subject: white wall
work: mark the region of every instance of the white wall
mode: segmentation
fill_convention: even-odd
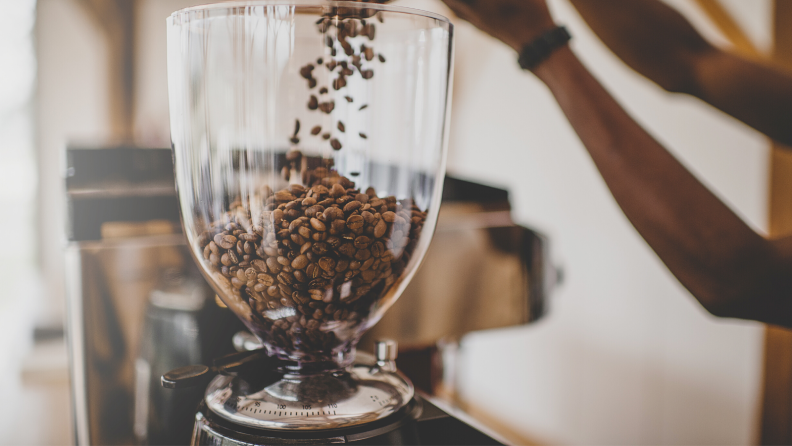
[[[551,237],[556,257],[564,267],[566,280],[554,297],[548,318],[535,326],[472,335],[464,340],[464,357],[460,370],[462,391],[467,401],[528,436],[560,443],[613,444],[747,444],[755,441],[761,373],[762,329],[761,324],[716,319],[708,315],[672,277],[622,215],[579,142],[545,88],[534,77],[517,69],[513,52],[462,23],[457,30],[457,70],[449,172],[506,187],[511,191],[517,221],[543,230]],[[566,1],[550,2],[558,22],[567,24],[574,36],[573,47],[589,67],[640,122],[757,229],[765,228],[768,143],[760,134],[694,99],[669,95],[625,67],[597,41]],[[769,29],[768,2],[730,1],[728,5],[759,43],[766,45]],[[674,1],[705,34],[718,42],[724,41],[690,1]]]
[[[107,87],[106,46],[100,31],[75,0],[37,0],[36,31],[38,65],[36,119],[39,190],[39,246],[46,300],[43,318],[58,318],[63,316],[64,288],[63,253],[65,226],[64,175],[65,162],[64,149],[66,144],[73,141],[92,141],[106,139],[109,134]]]

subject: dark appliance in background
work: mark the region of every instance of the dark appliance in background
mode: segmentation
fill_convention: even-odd
[[[68,216],[66,259],[68,292],[68,339],[71,359],[72,391],[77,444],[185,444],[189,442],[194,410],[203,395],[198,389],[172,391],[161,388],[160,376],[172,368],[202,362],[235,351],[230,338],[245,327],[234,315],[215,304],[215,293],[200,275],[183,238],[173,177],[172,155],[170,149],[146,149],[131,147],[92,148],[71,147],[67,151],[66,187]]]
[[[170,370],[193,364],[212,365],[213,360],[233,352],[254,350],[260,346],[235,315],[223,307],[194,264],[181,231],[170,149],[123,147],[67,148],[66,196],[68,205],[68,245],[66,252],[68,291],[68,330],[77,444],[188,444],[205,386],[181,385],[175,390],[160,387],[160,376]],[[375,351],[376,338],[393,338],[401,344],[398,366],[425,394],[440,393],[453,399],[454,383],[443,379],[453,375],[453,355],[443,354],[468,332],[530,323],[544,315],[550,290],[557,280],[557,271],[549,263],[547,240],[543,235],[512,223],[507,191],[446,176],[436,235],[421,267],[401,298],[379,323],[361,340],[362,351]],[[411,426],[424,444],[476,444],[496,441],[434,405],[443,403],[424,398]],[[399,443],[393,437],[351,433],[343,441]],[[222,420],[203,419],[209,428],[222,430]]]

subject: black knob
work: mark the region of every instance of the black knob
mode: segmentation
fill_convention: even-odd
[[[207,384],[213,375],[210,368],[204,365],[191,365],[172,370],[161,376],[161,383],[164,388],[177,389],[195,387]]]

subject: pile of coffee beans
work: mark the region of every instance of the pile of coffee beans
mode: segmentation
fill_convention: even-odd
[[[372,187],[361,193],[353,181],[324,166],[303,173],[306,186],[293,184],[284,190],[266,192],[261,215],[251,216],[249,203],[234,202],[221,220],[199,235],[197,241],[203,253],[204,263],[231,302],[226,304],[250,315],[254,331],[261,339],[292,359],[313,360],[332,357],[334,349],[350,341],[359,327],[387,294],[408,263],[418,242],[427,214],[408,199],[398,201],[393,195],[381,199]]]

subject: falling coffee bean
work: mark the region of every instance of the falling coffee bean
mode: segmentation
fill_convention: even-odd
[[[341,149],[342,147],[342,145],[338,139],[334,138],[330,140],[330,143],[332,148],[337,151]]]
[[[317,97],[313,95],[311,95],[308,104],[308,109],[311,110],[315,110],[319,107],[319,103]]]

